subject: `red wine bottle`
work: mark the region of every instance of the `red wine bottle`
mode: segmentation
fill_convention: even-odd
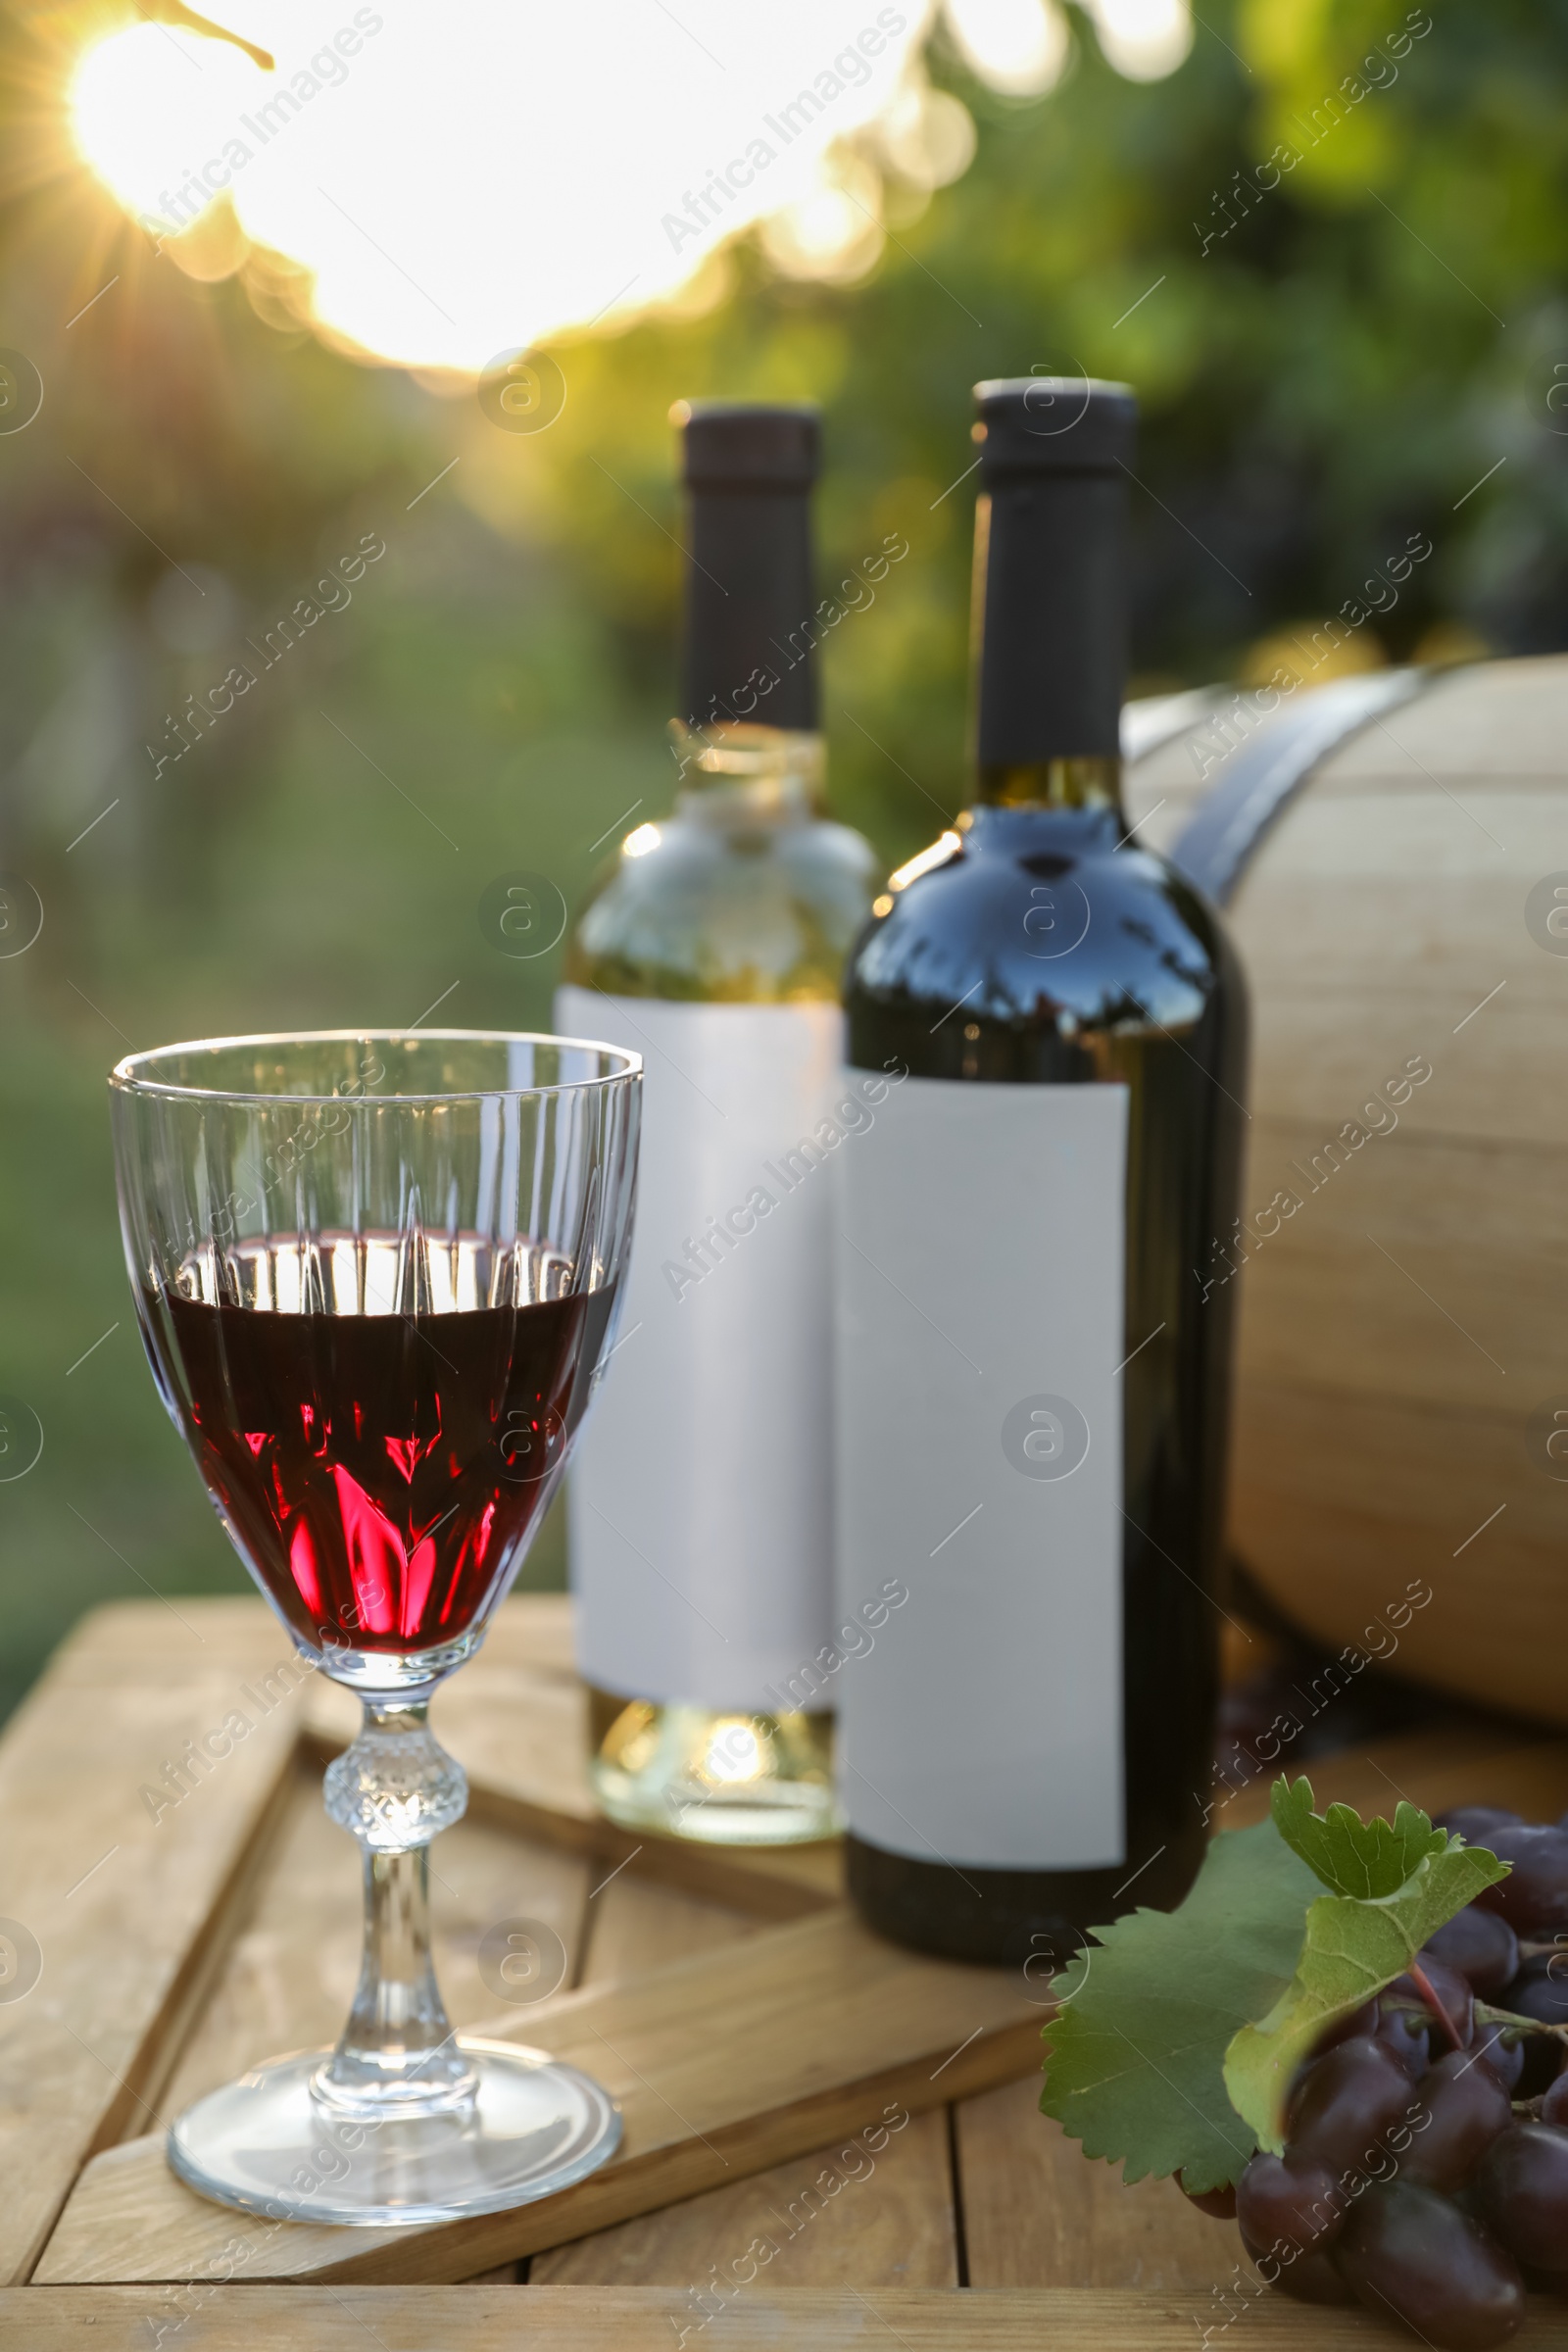
[[[1237,1189],[1246,1048],[1245,1000],[1236,959],[1212,907],[1131,834],[1119,798],[1119,717],[1124,678],[1126,489],[1137,409],[1125,386],[1035,379],[978,387],[973,799],[951,830],[892,876],[852,955],[845,989],[851,1072],[906,1072],[841,1157],[836,1466],[840,1618],[896,1577],[908,1596],[840,1678],[841,1776],[853,1898],[875,1929],[924,1949],[1049,1974],[1098,1925],[1136,1905],[1174,1904],[1201,1860],[1217,1672],[1215,1578],[1224,1466],[1231,1295],[1207,1280],[1212,1235],[1229,1228]]]

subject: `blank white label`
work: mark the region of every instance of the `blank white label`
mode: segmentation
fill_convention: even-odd
[[[837,1676],[843,1796],[852,1829],[878,1846],[918,1859],[1008,1869],[1091,1869],[1124,1861],[1121,1390],[1128,1091],[1124,1084],[1026,1085],[906,1078],[888,1095],[872,1129],[838,1156],[837,1537],[839,1616],[846,1618],[892,1578],[909,1591],[871,1649]]]
[[[835,1004],[759,1006],[623,999],[566,986],[556,999],[559,1031],[626,1046],[645,1056],[644,1110],[634,1243],[616,1346],[570,1471],[570,1544],[579,1662],[586,1680],[614,1693],[720,1710],[776,1711],[770,1691],[787,1684],[829,1639],[831,1602],[830,1422],[832,1237],[831,1161],[847,1147],[832,1107],[844,1092],[841,1012]]]

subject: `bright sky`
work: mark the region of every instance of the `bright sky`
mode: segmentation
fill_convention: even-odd
[[[74,132],[84,159],[153,237],[179,235],[225,191],[246,239],[283,254],[313,272],[315,321],[376,355],[403,364],[479,371],[500,355],[675,294],[718,242],[760,220],[774,264],[802,275],[854,275],[881,250],[878,166],[936,186],[965,168],[974,141],[963,108],[929,87],[920,59],[935,0],[789,0],[788,7],[731,0],[444,0],[439,12],[403,0],[202,0],[204,10],[275,55],[271,75],[231,46],[146,22],[112,34],[84,56],[72,93]],[[951,32],[974,68],[999,90],[1037,95],[1061,73],[1071,45],[1058,0],[946,0]],[[1114,66],[1141,78],[1172,70],[1192,41],[1186,0],[1095,0],[1096,32]]]

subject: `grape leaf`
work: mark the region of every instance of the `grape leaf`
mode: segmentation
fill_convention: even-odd
[[[1287,1792],[1283,1779],[1274,1786],[1274,1816],[1293,1850],[1311,1849],[1318,1874],[1384,1884],[1396,1853],[1419,1857],[1405,1882],[1370,1897],[1354,1893],[1317,1896],[1306,1912],[1304,1940],[1291,1984],[1261,2022],[1242,2025],[1225,2053],[1223,2075],[1231,2102],[1263,2148],[1279,2154],[1283,2148],[1286,2106],[1296,2072],[1323,2034],[1406,1971],[1422,1944],[1480,1892],[1507,1876],[1509,1866],[1485,1849],[1434,1829],[1418,1808],[1401,1803],[1394,1826],[1375,1822],[1351,1838],[1337,1821],[1348,1808],[1334,1806],[1326,1819],[1310,1812],[1310,1787],[1302,1780]]]
[[[1425,1858],[1446,1851],[1449,1839],[1414,1804],[1400,1800],[1392,1826],[1381,1818],[1364,1825],[1349,1805],[1334,1803],[1322,1817],[1313,1810],[1313,1791],[1304,1777],[1291,1785],[1283,1776],[1272,1786],[1271,1814],[1279,1833],[1333,1893],[1372,1900],[1395,1893],[1408,1882]]]
[[[1301,1951],[1303,1921],[1318,1882],[1269,1822],[1214,1838],[1197,1881],[1182,1905],[1169,1914],[1144,1908],[1094,1932],[1098,1937],[1057,1981],[1063,2005],[1043,2031],[1049,2045],[1042,2108],[1082,2143],[1084,2155],[1122,2161],[1126,2182],[1182,2170],[1185,2186],[1199,2193],[1234,2181],[1257,2144],[1227,2097],[1223,2060],[1238,2027],[1266,2013],[1288,1986]]]

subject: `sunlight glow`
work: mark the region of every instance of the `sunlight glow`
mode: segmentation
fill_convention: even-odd
[[[1193,45],[1194,27],[1188,0],[1090,0],[1102,50],[1114,69],[1128,78],[1142,80],[1162,79],[1183,62]]]
[[[881,185],[874,168],[854,154],[842,152],[822,160],[812,191],[764,220],[760,233],[764,252],[783,275],[844,283],[865,274],[879,259],[886,239],[877,211]]]
[[[679,13],[642,0],[587,0],[578,8],[520,8],[512,0],[449,0],[437,18],[397,0],[224,0],[223,23],[276,56],[269,74],[233,46],[145,20],[111,33],[82,55],[72,89],[72,128],[80,155],[167,259],[201,280],[241,273],[257,313],[283,330],[304,326],[354,355],[469,376],[572,328],[618,328],[651,310],[695,317],[723,295],[727,241],[757,226],[765,258],[785,276],[848,284],[873,269],[885,246],[884,198],[898,225],[969,166],[975,125],[959,98],[931,86],[922,55],[938,4],[963,59],[988,86],[1022,100],[1050,90],[1066,66],[1072,43],[1061,0],[795,0],[790,7],[737,10],[722,0],[683,0]],[[1121,74],[1146,80],[1171,72],[1192,45],[1189,0],[1088,0],[1104,55]]]
[[[410,366],[478,372],[497,357],[564,331],[675,302],[716,245],[766,219],[777,268],[832,279],[861,274],[881,250],[881,172],[855,150],[890,106],[903,108],[905,144],[929,186],[964,148],[967,117],[957,102],[929,91],[920,59],[931,0],[794,0],[791,8],[737,11],[718,0],[683,0],[678,14],[635,0],[525,10],[501,0],[451,0],[435,19],[401,0],[230,0],[223,21],[276,55],[276,73],[265,74],[236,50],[169,25],[141,23],[112,33],[84,56],[73,86],[73,130],[81,155],[163,251],[201,277],[249,270],[254,247],[297,265],[267,273],[274,309],[349,347]],[[931,137],[921,144],[921,109],[930,102]]]
[[[1003,94],[1023,97],[1038,96],[1054,86],[1065,66],[1071,45],[1066,18],[1055,0],[946,0],[947,22],[955,41],[976,76]]]

